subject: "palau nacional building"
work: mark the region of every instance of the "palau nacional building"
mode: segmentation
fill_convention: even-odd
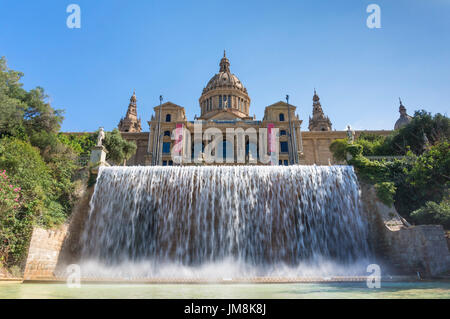
[[[141,120],[138,116],[137,98],[134,92],[131,97],[126,116],[120,120],[118,127],[124,138],[129,141],[133,141],[137,146],[136,154],[127,161],[127,165],[161,165],[166,166],[175,165],[171,152],[178,137],[174,136],[174,132],[181,128],[183,139],[190,142],[182,144],[183,159],[180,165],[200,165],[185,159],[193,159],[201,154],[205,147],[205,141],[194,137],[195,124],[204,132],[211,128],[219,129],[223,134],[223,157],[238,153],[229,151],[229,147],[235,147],[235,143],[228,144],[226,130],[231,128],[247,130],[252,128],[259,133],[261,128],[272,129],[277,129],[277,141],[278,165],[289,165],[293,164],[308,165],[326,165],[333,164],[333,158],[329,148],[330,144],[335,140],[347,137],[347,131],[333,131],[332,122],[325,114],[315,89],[312,101],[312,115],[309,119],[308,131],[301,131],[302,120],[296,113],[296,106],[289,104],[288,97],[286,102],[279,101],[265,107],[264,116],[260,121],[250,114],[251,99],[243,83],[230,70],[230,63],[225,53],[219,64],[219,72],[210,79],[199,98],[200,117],[190,120],[186,118],[184,107],[171,102],[166,102],[154,107],[154,114],[148,123],[150,128],[149,132],[142,132]],[[250,142],[247,138],[245,148],[245,162],[241,165],[268,165],[259,161],[259,144]],[[395,126],[395,130],[409,122],[411,118],[400,101],[400,117]],[[376,131],[355,131],[356,138],[362,132],[387,135],[392,131],[382,130]]]

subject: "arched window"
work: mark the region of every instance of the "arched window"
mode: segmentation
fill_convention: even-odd
[[[229,142],[231,141],[224,140],[222,143],[222,160],[225,161],[228,159],[232,159],[234,158],[233,143]]]
[[[286,130],[281,130],[280,132],[280,136],[284,136],[288,134],[287,133]]]
[[[171,116],[172,115],[168,114],[166,116],[166,122],[171,122]]]
[[[285,118],[284,113],[280,113],[279,116],[279,120],[280,122],[284,122],[285,120]]]
[[[164,131],[164,136],[169,136],[170,137],[171,136],[170,131]]]
[[[163,153],[168,154],[170,154],[171,144],[170,142],[163,142]]]
[[[246,144],[246,156],[248,156],[248,160],[250,161],[250,159],[255,160],[259,159],[258,158],[258,147],[256,143],[247,141]]]
[[[281,142],[280,143],[280,152],[283,153],[288,153],[288,142],[284,141],[283,141]]]

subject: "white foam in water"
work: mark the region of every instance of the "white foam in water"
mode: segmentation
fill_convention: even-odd
[[[83,277],[128,278],[234,278],[274,276],[279,277],[349,275],[364,275],[370,254],[367,235],[367,222],[360,208],[359,189],[353,168],[348,166],[223,166],[219,167],[204,166],[196,167],[101,167],[90,206],[90,211],[82,237],[82,255],[81,262]]]

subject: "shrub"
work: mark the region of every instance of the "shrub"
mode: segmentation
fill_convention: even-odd
[[[375,186],[376,192],[379,199],[385,204],[390,207],[391,207],[394,202],[394,200],[393,196],[394,196],[396,192],[396,188],[393,182],[383,182],[375,184]]]
[[[22,189],[22,194],[24,202],[35,202],[34,210],[33,212],[35,216],[40,216],[46,212],[46,207],[45,202],[48,197],[54,195],[52,190],[53,182],[51,175],[50,170],[41,157],[38,149],[32,146],[27,142],[12,138],[4,138],[0,140],[0,168],[7,170],[12,181],[17,184],[21,185]]]
[[[14,232],[16,225],[17,217],[22,204],[21,203],[21,188],[13,185],[13,183],[6,173],[6,169],[0,172],[0,264],[3,264],[7,262],[9,258],[10,251],[14,249],[18,239]]]
[[[447,199],[438,204],[438,203],[430,201],[425,204],[424,206],[419,209],[414,211],[411,215],[411,217],[416,223],[421,224],[439,224],[443,225],[445,229],[450,230],[450,201],[448,197]]]
[[[11,179],[15,183],[21,185],[23,201],[26,202],[37,223],[46,226],[62,223],[63,219],[61,216],[61,203],[56,204],[60,199],[63,203],[67,199],[64,195],[70,191],[71,184],[71,168],[66,166],[71,165],[66,159],[55,157],[47,164],[40,155],[39,149],[33,147],[30,143],[14,138],[4,138],[0,140],[0,167],[8,171]],[[55,219],[49,218],[49,216],[59,216]]]
[[[362,155],[367,156],[387,155],[388,153],[385,149],[385,144],[386,138],[383,136],[378,135],[370,133],[364,133],[363,131],[356,141],[357,144],[363,146]]]
[[[333,156],[334,159],[339,162],[347,160],[346,159],[346,150],[348,146],[348,144],[347,139],[337,139],[330,144],[330,151],[332,152]]]
[[[349,144],[346,150],[352,157],[356,157],[362,155],[363,149],[363,147],[361,145],[357,144]]]

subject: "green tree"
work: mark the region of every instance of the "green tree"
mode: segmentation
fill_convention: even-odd
[[[78,168],[76,158],[82,154],[89,154],[94,138],[90,134],[77,138],[66,138],[58,133],[63,118],[61,110],[53,109],[47,101],[47,97],[43,89],[39,87],[28,91],[24,89],[21,80],[23,73],[12,70],[7,67],[5,58],[0,58],[0,170],[6,170],[12,183],[21,187],[21,206],[17,210],[3,205],[0,210],[4,218],[0,217],[0,237],[8,238],[2,245],[0,251],[8,252],[6,262],[10,265],[19,264],[23,261],[26,254],[26,249],[33,225],[40,225],[50,227],[65,221],[70,212],[75,199],[75,184],[73,179]]]
[[[92,148],[96,145],[96,141],[97,137],[95,133],[73,134],[69,134],[59,133],[58,136],[59,141],[65,145],[69,146],[71,148],[80,156],[89,156]]]
[[[135,154],[137,147],[135,143],[126,141],[127,140],[123,139],[118,129],[115,129],[111,132],[107,132],[105,138],[104,143],[103,143],[106,148],[108,152],[107,156],[107,160],[109,160],[118,165],[122,164],[132,156]]]
[[[402,204],[399,208],[405,212],[411,212],[421,207],[428,201],[439,203],[443,200],[445,195],[448,191],[450,184],[450,142],[441,142],[431,148],[420,156],[411,164],[411,168],[407,172],[404,189],[414,196],[403,194],[406,200],[398,201]]]
[[[3,245],[2,250],[8,252],[7,265],[17,265],[21,263],[26,256],[27,245],[31,235],[32,227],[37,224],[47,227],[59,224],[65,220],[69,210],[65,209],[66,200],[63,197],[64,192],[68,192],[55,176],[55,172],[43,159],[38,148],[32,146],[29,142],[11,137],[0,138],[0,168],[8,173],[12,185],[20,185],[21,189],[21,205],[19,209],[4,208],[2,214],[8,218],[0,218],[0,227],[4,235],[9,238]],[[10,239],[14,236],[14,240]]]
[[[45,101],[47,97],[44,91],[40,86],[27,92],[20,81],[23,76],[23,73],[12,70],[7,67],[6,60],[3,56],[0,60],[0,136],[15,136],[25,138],[44,131],[50,133],[55,133],[59,131],[61,122],[63,121],[62,110],[55,110]]]
[[[431,146],[443,141],[449,141],[450,137],[450,118],[438,113],[433,116],[424,110],[420,110],[415,112],[414,116],[411,122],[396,132],[386,140],[387,147],[393,155],[405,155],[410,149],[414,154],[421,155],[427,148],[426,141],[424,135],[425,134],[426,138]]]

